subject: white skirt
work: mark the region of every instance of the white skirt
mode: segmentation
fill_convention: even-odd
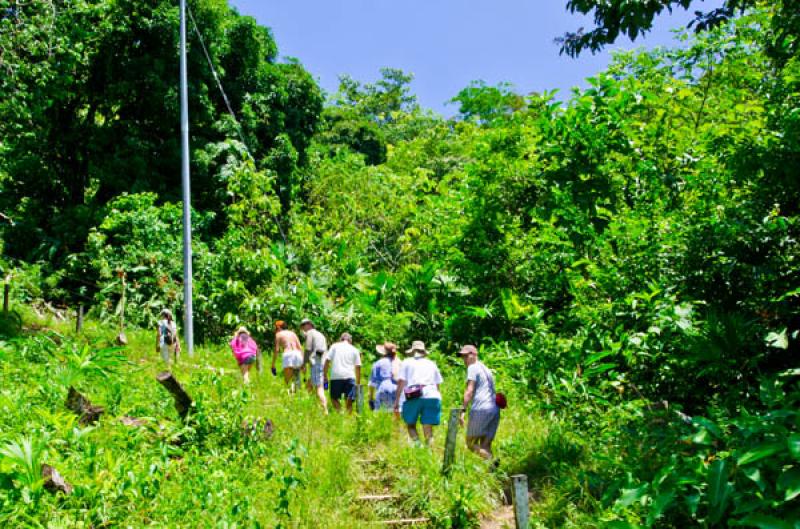
[[[285,369],[290,368],[295,369],[299,369],[303,364],[303,355],[301,351],[293,350],[288,350],[283,353],[282,358],[282,368]]]

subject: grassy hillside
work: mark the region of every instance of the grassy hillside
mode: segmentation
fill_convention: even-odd
[[[445,427],[438,428],[433,450],[410,445],[400,425],[389,414],[365,412],[363,416],[322,415],[314,399],[304,393],[292,398],[286,394],[282,382],[267,371],[245,389],[230,353],[223,347],[201,348],[192,359],[184,356],[172,371],[195,401],[195,408],[186,424],[181,423],[169,394],[156,382],[155,375],[164,368],[153,348],[152,333],[130,330],[128,347],[110,348],[114,330],[90,324],[82,337],[66,330],[70,325],[50,321],[35,324],[39,329],[1,343],[0,358],[3,382],[0,399],[0,446],[4,446],[0,469],[0,522],[48,527],[168,526],[173,527],[264,527],[287,526],[360,527],[372,522],[401,518],[429,518],[433,527],[464,527],[478,523],[478,514],[493,511],[502,501],[503,472],[518,461],[511,456],[495,474],[459,443],[456,464],[449,480],[440,476]],[[509,456],[543,437],[543,424],[512,406],[501,422],[499,444]],[[107,408],[99,423],[84,427],[64,405],[69,386],[75,386],[94,403]],[[42,462],[54,466],[75,489],[70,496],[54,495],[43,489],[39,471]],[[462,386],[462,371],[445,367],[444,407],[457,406]],[[248,434],[242,427],[242,422],[268,419],[274,423],[274,434],[266,440]],[[386,501],[363,501],[359,495],[392,494],[399,497]],[[126,426],[122,417],[142,418],[145,426]],[[439,364],[450,363],[439,355]]]

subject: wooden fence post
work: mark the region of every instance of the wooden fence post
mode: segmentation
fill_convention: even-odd
[[[79,304],[79,306],[77,310],[76,327],[76,333],[81,333],[83,324],[84,310],[83,304]]]
[[[10,296],[10,287],[9,283],[10,279],[10,275],[6,280],[4,284],[3,295],[3,313],[7,316],[9,312]]]
[[[464,408],[453,408],[450,411],[443,463],[442,470],[442,474],[446,476],[448,475],[455,457],[455,452],[460,416]]]
[[[363,389],[364,385],[358,384],[355,389],[356,391],[356,410],[359,415],[363,413],[364,402]]]
[[[123,270],[118,270],[117,273],[121,280],[121,288],[120,311],[119,333],[117,337],[117,341],[118,345],[127,345],[128,341],[124,332],[125,322],[126,289],[126,274]]]
[[[516,529],[528,529],[529,525],[528,481],[526,475],[512,475],[513,493],[513,501]]]

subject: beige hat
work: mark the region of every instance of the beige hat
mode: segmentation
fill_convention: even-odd
[[[473,345],[464,345],[457,354],[463,356],[468,355],[473,353],[477,355],[479,353],[478,352],[477,348]]]
[[[390,353],[397,353],[397,347],[395,343],[389,342],[385,342],[384,344],[376,346],[376,350],[380,356],[385,356]]]
[[[406,352],[407,355],[411,355],[412,353],[416,356],[421,355],[426,355],[430,353],[426,350],[424,342],[420,341],[413,341],[410,350],[409,348]]]
[[[243,333],[250,335],[249,331],[244,326],[240,326],[237,330],[235,334],[235,336],[237,336]]]

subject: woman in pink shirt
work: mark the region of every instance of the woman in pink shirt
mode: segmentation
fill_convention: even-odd
[[[230,346],[240,368],[245,385],[250,382],[249,375],[249,371],[257,359],[258,347],[256,343],[250,335],[248,331],[245,327],[240,327],[236,332],[230,344]]]

